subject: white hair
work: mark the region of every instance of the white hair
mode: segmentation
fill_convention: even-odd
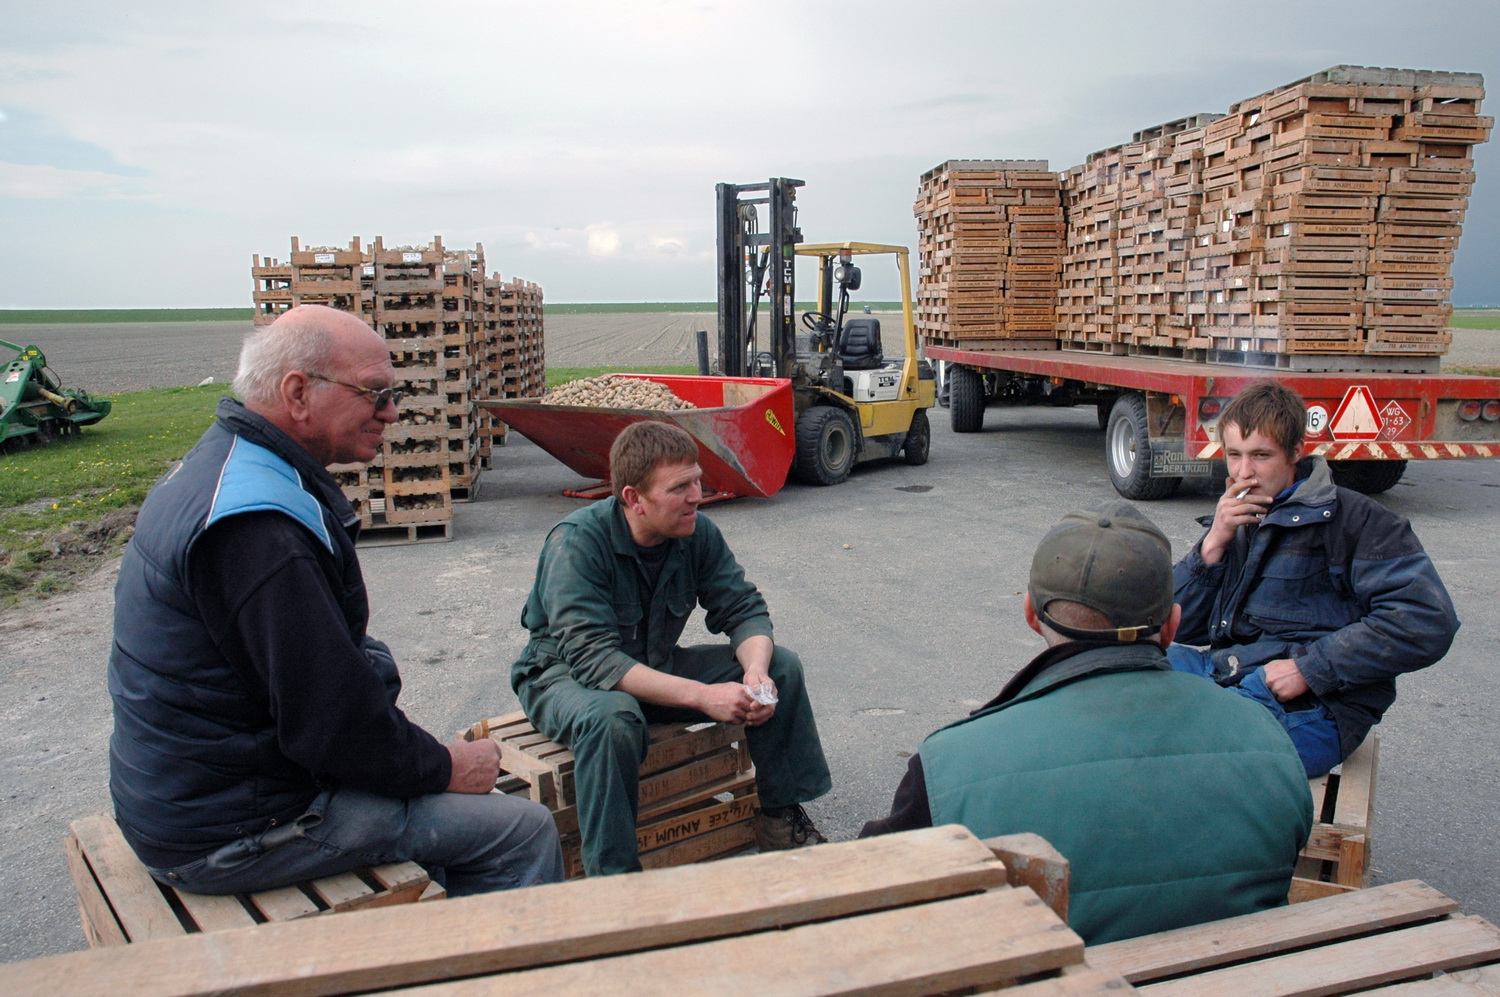
[[[272,324],[254,330],[245,338],[240,353],[238,369],[233,382],[233,389],[246,404],[268,405],[275,402],[282,378],[291,370],[320,374],[329,368],[337,351],[334,337],[326,324],[304,314],[293,317],[290,313]]]

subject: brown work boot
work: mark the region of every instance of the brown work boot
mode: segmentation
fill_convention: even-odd
[[[797,848],[826,843],[827,839],[817,830],[801,805],[794,804],[786,807],[763,809],[755,820],[755,826],[757,845],[760,852]]]

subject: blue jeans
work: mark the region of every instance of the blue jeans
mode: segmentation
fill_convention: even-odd
[[[559,838],[550,812],[539,804],[498,793],[485,795],[445,793],[420,796],[404,800],[345,789],[320,794],[298,820],[230,843],[202,858],[177,867],[149,870],[157,880],[193,893],[228,894],[265,890],[374,865],[411,860],[421,865],[453,895],[482,893],[562,880],[563,870]]]
[[[1266,707],[1286,731],[1303,762],[1309,778],[1320,777],[1342,761],[1339,733],[1333,717],[1323,705],[1315,700],[1309,709],[1289,711],[1266,687],[1263,668],[1257,667],[1246,674],[1239,684],[1227,688]],[[1174,643],[1167,648],[1168,660],[1173,669],[1215,680],[1215,664],[1207,651]]]

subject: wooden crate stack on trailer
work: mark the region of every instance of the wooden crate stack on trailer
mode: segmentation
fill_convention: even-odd
[[[397,421],[387,429],[380,453],[368,464],[336,465],[330,468],[360,515],[367,542],[403,542],[450,537],[453,502],[472,499],[490,455],[489,413],[478,406],[479,398],[541,393],[544,388],[542,302],[541,287],[519,280],[485,279],[484,248],[445,250],[438,236],[429,245],[387,248],[379,236],[363,250],[357,237],[346,247],[303,248],[294,236],[290,263],[253,257],[255,324],[266,325],[295,304],[323,304],[356,314],[387,340],[402,396]]]
[[[1213,330],[1217,348],[1285,353],[1440,356],[1449,344],[1451,267],[1472,182],[1472,145],[1487,140],[1494,119],[1478,115],[1484,91],[1478,75],[1339,67],[1234,105],[1207,149],[1209,176],[1222,176],[1225,201],[1236,200],[1253,213],[1255,238],[1249,283],[1251,302],[1250,334],[1226,342]]]
[[[1049,339],[1054,338],[1056,295],[1063,248],[1063,215],[1059,181],[1044,161],[952,160],[924,173],[914,211],[919,221],[919,290],[916,319],[919,332],[937,341],[951,342],[993,339]]]
[[[1494,119],[1480,115],[1482,77],[1470,74],[1339,66],[1234,105],[1226,115],[1200,115],[1136,133],[1131,143],[1100,151],[1060,176],[1067,236],[1056,300],[1055,337],[1064,348],[1173,355],[1304,369],[1435,370],[1450,340],[1450,272],[1473,179],[1472,146],[1488,139]],[[1001,209],[953,207],[968,200],[987,206],[952,180],[954,162],[924,173],[917,207],[922,247],[919,329],[936,345],[966,345],[1013,336],[1008,284],[1021,256],[1012,240],[996,241],[985,256],[960,252],[963,211]],[[952,289],[988,288],[972,305]]]

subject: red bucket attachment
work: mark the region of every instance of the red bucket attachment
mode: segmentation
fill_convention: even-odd
[[[683,410],[649,410],[544,404],[536,399],[491,399],[478,402],[507,424],[580,475],[608,481],[608,452],[618,433],[631,423],[647,420],[671,422],[686,430],[697,441],[704,490],[723,493],[722,497],[741,496],[769,497],[783,487],[795,452],[794,407],[789,379],[619,374],[658,382],[698,408]]]

